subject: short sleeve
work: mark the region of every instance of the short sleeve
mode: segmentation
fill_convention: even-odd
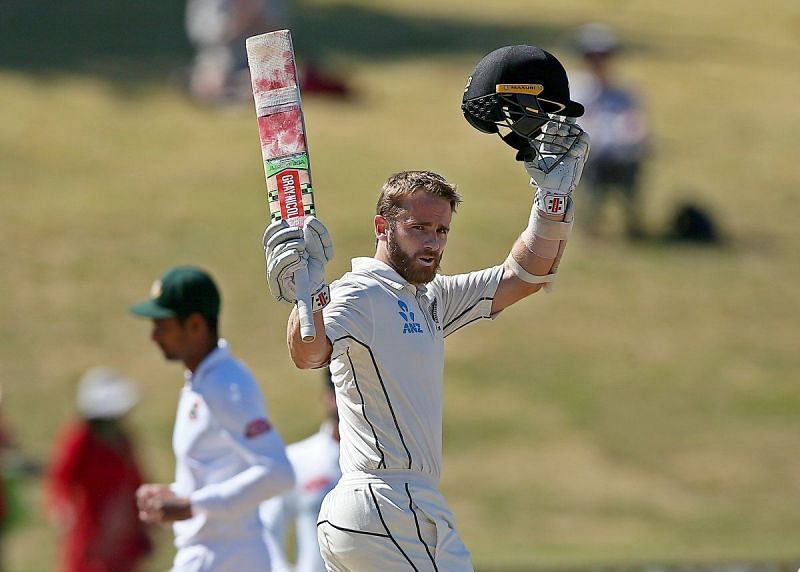
[[[331,302],[323,309],[326,334],[330,341],[335,344],[339,340],[349,337],[354,338],[361,343],[369,345],[373,337],[373,324],[369,293],[370,287],[352,281],[341,280],[331,283]]]
[[[251,441],[271,431],[271,426],[268,420],[266,408],[263,397],[257,385],[247,372],[234,371],[236,372],[218,372],[220,381],[212,385],[212,389],[204,393],[204,398],[214,417],[221,427],[239,440],[245,441]]]
[[[436,310],[439,315],[445,337],[463,327],[479,319],[492,317],[491,309],[495,293],[503,276],[503,267],[501,265],[478,271],[450,276],[438,275],[429,285],[430,294],[436,301]]]
[[[278,433],[269,422],[261,392],[251,375],[242,365],[225,365],[214,373],[215,379],[203,393],[203,397],[218,426],[218,434],[227,444],[230,454],[240,456],[247,468],[226,480],[207,485],[193,492],[190,497],[193,508],[208,513],[242,514],[256,506],[263,500],[284,492],[293,486],[294,475],[286,454],[283,441]]]

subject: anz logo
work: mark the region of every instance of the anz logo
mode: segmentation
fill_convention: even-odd
[[[401,300],[398,300],[398,305],[400,309],[399,315],[401,316],[404,322],[403,327],[403,334],[408,334],[423,333],[421,324],[414,321],[415,317],[413,311],[410,311],[406,303]]]

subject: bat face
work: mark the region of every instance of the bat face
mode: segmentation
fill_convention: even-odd
[[[288,157],[267,160],[265,164],[267,180],[269,207],[272,221],[284,219],[292,226],[302,226],[305,215],[314,215],[313,195],[309,173],[308,158],[306,153],[299,153]]]
[[[273,221],[282,219],[294,226],[302,226],[306,215],[314,214],[313,192],[305,134],[305,129],[290,32],[285,30],[248,38],[246,43],[265,171],[270,214]]]
[[[251,37],[246,40],[246,47],[255,103],[262,157],[265,172],[269,210],[272,221],[286,220],[291,226],[304,227],[305,216],[315,214],[309,160],[306,144],[305,129],[291,36],[287,29]],[[312,342],[316,334],[312,313],[307,268],[295,270],[293,277],[297,298],[297,305],[302,341]]]
[[[294,109],[269,115],[258,117],[259,136],[262,143],[262,154],[269,158],[284,156],[288,154],[306,153],[306,144],[302,113],[299,107]]]
[[[293,47],[288,29],[249,38],[247,47],[248,55],[248,61],[251,72],[251,81],[254,93],[272,92],[293,84],[297,84],[296,79],[297,75]]]

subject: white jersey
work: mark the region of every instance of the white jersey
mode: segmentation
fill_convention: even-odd
[[[296,482],[294,489],[288,494],[271,499],[261,506],[261,516],[265,529],[265,537],[269,546],[273,572],[286,572],[292,569],[285,552],[285,541],[286,531],[291,525],[295,524],[297,556],[294,571],[299,572],[326,572],[317,540],[317,520],[324,497],[337,483],[341,475],[339,464],[339,441],[332,437],[333,425],[325,422],[318,433],[287,447],[287,454],[295,472]]]
[[[176,478],[171,487],[176,494],[190,499],[194,516],[190,519],[174,522],[175,544],[180,549],[176,561],[202,549],[213,552],[213,565],[200,570],[230,570],[225,554],[219,554],[217,548],[253,542],[264,546],[258,510],[261,501],[291,489],[294,479],[281,437],[269,423],[262,394],[252,375],[245,365],[230,355],[225,340],[220,340],[218,347],[205,358],[193,374],[188,371],[178,406],[173,437],[173,447],[176,458]],[[251,570],[268,569],[268,562],[253,562]],[[250,553],[259,553],[256,546]]]
[[[411,469],[438,481],[441,469],[444,351],[444,337],[478,319],[490,317],[493,298],[503,274],[502,266],[454,276],[437,276],[427,286],[413,286],[388,265],[374,258],[357,258],[352,260],[352,271],[331,284],[331,301],[324,311],[326,334],[333,345],[330,369],[335,387],[340,418],[341,450],[340,462],[343,473],[401,469]]]

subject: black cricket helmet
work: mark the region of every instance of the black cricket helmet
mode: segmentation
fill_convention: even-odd
[[[478,64],[468,79],[464,92],[461,107],[467,121],[478,130],[489,134],[498,133],[504,142],[517,150],[517,161],[532,161],[545,149],[542,144],[547,143],[547,153],[557,149],[565,154],[582,131],[571,118],[583,116],[584,108],[580,103],[571,100],[567,75],[565,69],[555,56],[540,48],[528,45],[514,45],[500,48],[486,55]],[[502,134],[499,128],[507,128],[507,132]],[[556,133],[560,136],[547,135]]]

